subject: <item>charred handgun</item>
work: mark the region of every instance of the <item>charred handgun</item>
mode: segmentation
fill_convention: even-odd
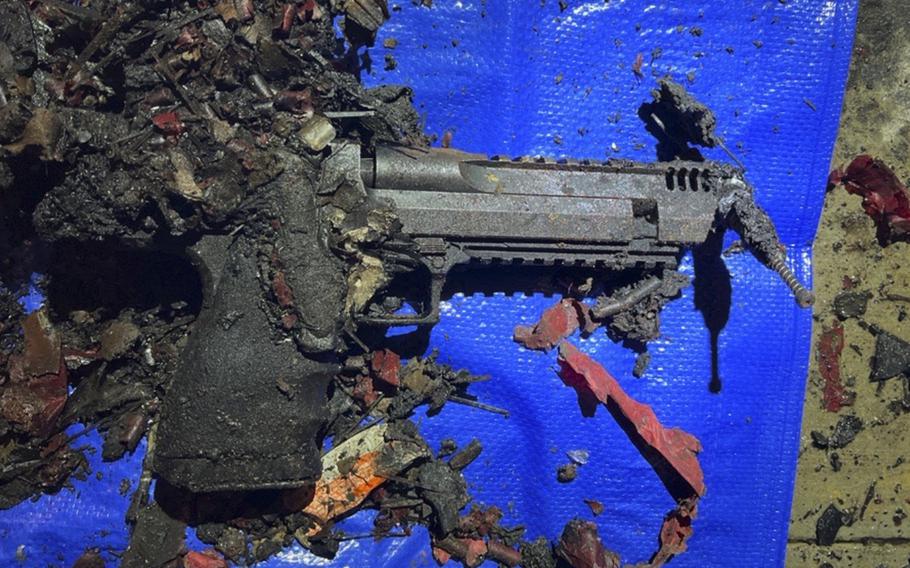
[[[324,405],[329,380],[339,367],[341,329],[356,333],[356,329],[408,325],[429,326],[438,321],[441,296],[447,275],[455,266],[526,265],[547,267],[582,266],[605,272],[640,268],[643,282],[624,302],[602,306],[594,315],[605,318],[648,295],[655,270],[674,269],[687,247],[704,242],[714,230],[731,227],[761,263],[778,273],[802,307],[811,305],[814,296],[794,277],[772,221],[757,204],[740,170],[717,162],[678,161],[653,163],[489,159],[485,156],[444,149],[377,147],[367,151],[353,142],[336,142],[322,165],[321,193],[344,192],[352,202],[367,200],[390,213],[400,238],[389,240],[370,253],[388,269],[427,277],[424,291],[407,300],[417,313],[401,314],[401,302],[386,302],[380,285],[354,306],[342,298],[345,285],[317,215],[318,198],[289,193],[286,215],[295,227],[284,248],[312,250],[304,267],[310,281],[331,278],[335,284],[293,288],[298,297],[311,289],[338,288],[313,300],[323,309],[300,313],[296,343],[267,341],[267,318],[255,306],[258,290],[249,251],[225,240],[197,246],[201,266],[208,266],[213,292],[191,338],[163,409],[154,469],[167,481],[194,491],[237,490],[296,487],[318,478],[322,426],[318,412],[302,415],[301,404],[311,409]],[[238,334],[243,334],[243,349],[237,350]]]

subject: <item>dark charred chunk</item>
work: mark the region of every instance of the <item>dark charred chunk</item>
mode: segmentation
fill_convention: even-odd
[[[816,525],[816,541],[819,546],[831,546],[836,540],[838,531],[844,526],[852,523],[852,516],[839,509],[832,503],[824,511],[818,519]]]
[[[429,504],[433,511],[435,521],[433,525],[437,534],[443,536],[450,534],[458,525],[458,519],[459,511],[468,503],[467,486],[463,476],[446,463],[438,461],[432,461],[420,467],[416,475],[419,496]]]
[[[833,307],[835,314],[839,319],[844,320],[851,318],[859,317],[865,314],[867,304],[872,295],[869,291],[845,291],[840,293],[834,298]]]
[[[834,426],[830,435],[817,431],[811,431],[811,436],[814,446],[825,449],[837,449],[845,447],[850,444],[863,429],[863,421],[858,417],[850,415],[846,415],[839,418],[838,422]]]
[[[652,92],[653,102],[643,104],[639,110],[639,116],[644,122],[647,128],[658,140],[658,158],[665,161],[676,159],[699,160],[703,159],[699,151],[688,146],[690,144],[711,148],[721,142],[715,133],[716,119],[712,111],[689,94],[683,86],[665,78],[660,81],[659,89]]]
[[[910,343],[890,333],[883,331],[879,331],[876,338],[875,351],[871,376],[871,381],[884,381],[910,371]]]

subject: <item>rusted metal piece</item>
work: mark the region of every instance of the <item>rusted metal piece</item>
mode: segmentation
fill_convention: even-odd
[[[613,316],[622,311],[630,308],[658,289],[661,284],[661,279],[657,277],[650,277],[637,285],[636,287],[623,296],[616,298],[613,297],[607,298],[597,304],[591,311],[592,315],[598,319],[602,319]]]

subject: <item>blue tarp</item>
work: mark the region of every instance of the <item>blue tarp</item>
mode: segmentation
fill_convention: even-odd
[[[769,211],[790,251],[794,269],[804,282],[811,277],[811,245],[819,218],[851,50],[857,0],[743,0],[726,2],[568,1],[563,11],[556,1],[435,1],[431,9],[397,0],[371,54],[375,71],[364,78],[369,84],[402,83],[411,86],[430,133],[452,132],[458,148],[499,154],[654,159],[654,142],[635,115],[660,76],[670,74],[716,112],[720,133],[745,164],[759,202]],[[687,553],[673,561],[673,566],[783,566],[809,351],[811,314],[797,308],[782,282],[746,254],[723,259],[732,277],[732,310],[718,342],[722,392],[711,394],[709,337],[690,288],[662,314],[663,337],[652,344],[653,364],[640,380],[630,374],[635,356],[599,333],[576,344],[610,369],[633,397],[652,406],[664,424],[679,426],[699,437],[705,447],[701,459],[708,487]],[[567,519],[593,517],[583,498],[603,501],[606,511],[596,519],[606,544],[629,561],[645,560],[654,549],[663,514],[674,506],[657,477],[605,411],[583,420],[574,394],[554,374],[555,355],[527,351],[510,341],[514,324],[533,322],[555,299],[541,296],[457,296],[445,304],[432,341],[443,361],[493,378],[471,390],[485,402],[513,410],[510,419],[455,405],[419,425],[431,442],[450,435],[462,444],[479,437],[486,451],[465,473],[477,501],[503,508],[506,523],[525,524],[529,537],[557,538]],[[102,477],[74,483],[75,489],[0,513],[0,564],[11,565],[20,544],[28,566],[69,566],[86,546],[123,549],[127,538],[122,518],[129,500],[117,492],[122,479],[137,481],[142,451],[116,464],[92,463]],[[432,565],[426,532],[419,528],[411,539],[346,541],[333,563],[292,548],[270,561],[267,566],[313,566],[399,567]],[[591,457],[573,484],[557,484],[555,472],[573,449],[586,449]],[[345,522],[350,534],[369,532],[369,513]],[[383,71],[385,52],[397,60],[396,70]],[[631,71],[638,54],[642,54],[642,79]],[[398,40],[394,50],[381,47],[386,37]],[[685,258],[682,270],[692,276],[692,257]]]

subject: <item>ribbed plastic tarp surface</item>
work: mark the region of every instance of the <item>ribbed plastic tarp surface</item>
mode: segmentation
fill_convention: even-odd
[[[811,246],[820,213],[851,49],[857,0],[782,0],[713,2],[567,1],[563,10],[555,0],[433,2],[429,9],[406,0],[393,0],[391,20],[380,31],[368,84],[401,83],[412,87],[430,133],[452,132],[455,147],[491,153],[654,160],[654,142],[635,115],[660,76],[671,75],[716,112],[720,133],[747,168],[747,175],[789,248],[794,269],[804,281],[811,277]],[[611,370],[631,396],[652,406],[663,423],[682,427],[703,441],[701,460],[708,487],[687,553],[671,562],[678,567],[729,566],[762,567],[783,565],[809,352],[811,312],[799,309],[780,280],[745,253],[723,258],[731,276],[732,308],[719,339],[720,393],[709,393],[711,370],[709,335],[690,288],[662,314],[663,337],[651,344],[652,365],[641,379],[631,377],[634,355],[599,332],[588,339],[570,339]],[[419,418],[421,430],[434,444],[448,436],[463,444],[477,436],[486,450],[465,472],[477,502],[502,507],[505,524],[524,524],[528,537],[558,537],[564,524],[573,517],[594,519],[583,498],[603,501],[606,511],[596,519],[605,543],[628,561],[645,561],[654,549],[663,514],[675,505],[652,470],[606,411],[583,419],[574,394],[554,375],[555,353],[528,352],[510,340],[514,324],[534,322],[556,298],[498,295],[457,296],[446,303],[432,342],[444,361],[493,378],[471,389],[484,402],[510,409],[511,419],[451,404],[436,418]],[[127,538],[123,517],[129,499],[118,492],[122,479],[137,483],[142,448],[130,459],[108,465],[93,457],[95,474],[73,488],[0,513],[0,564],[13,566],[19,545],[27,566],[69,566],[85,547],[98,546],[109,552],[124,548]],[[268,562],[267,566],[405,567],[433,565],[425,529],[417,528],[412,539],[345,540],[335,561],[326,561],[292,548]],[[581,448],[591,453],[574,483],[558,484],[555,469],[568,461],[564,452]],[[369,533],[371,512],[344,522],[349,534]],[[386,52],[395,59],[398,68],[384,71]],[[687,255],[682,270],[693,276],[692,259]],[[642,62],[640,79],[632,70],[639,53]],[[398,40],[394,50],[382,47],[386,38]],[[713,150],[709,158],[728,159]]]

